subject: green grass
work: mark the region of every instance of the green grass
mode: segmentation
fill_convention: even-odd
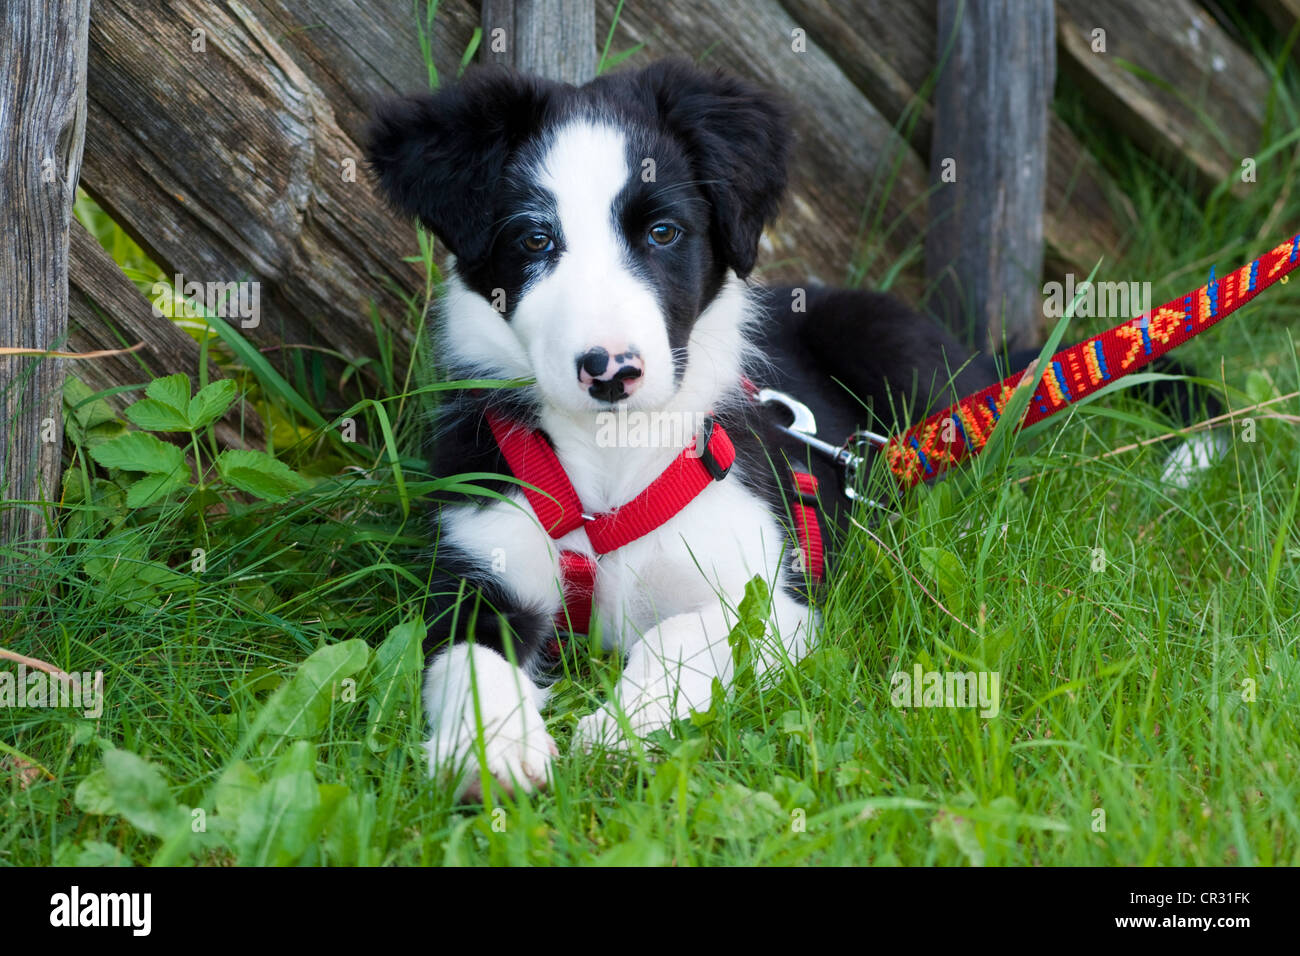
[[[561,750],[551,791],[458,807],[425,777],[415,650],[431,567],[421,508],[439,489],[419,467],[420,440],[432,394],[381,370],[382,391],[324,415],[326,429],[294,418],[295,384],[275,379],[236,340],[225,357],[293,425],[276,451],[314,482],[309,493],[262,501],[214,479],[203,433],[196,436],[190,489],[143,509],[124,506],[130,477],[95,464],[89,450],[121,430],[112,419],[87,418],[69,446],[64,506],[43,545],[0,552],[0,578],[12,576],[0,625],[0,647],[76,672],[105,672],[104,713],[92,720],[67,709],[0,707],[0,865],[96,862],[491,864],[1292,864],[1300,863],[1300,664],[1300,539],[1295,522],[1300,440],[1295,421],[1256,415],[1254,442],[1236,425],[1230,455],[1185,492],[1159,484],[1163,445],[1101,456],[1172,428],[1125,394],[1072,411],[1025,439],[1002,463],[982,462],[901,501],[897,520],[871,522],[845,540],[824,600],[824,638],[812,655],[763,684],[746,683],[708,718],[680,725],[629,756],[610,758],[569,750],[568,735],[617,677],[617,663],[574,650],[546,718]],[[1121,260],[1102,263],[1097,279],[1152,280],[1156,304],[1199,284],[1213,261],[1223,274],[1300,224],[1291,147],[1261,159],[1258,181],[1241,196],[1200,197],[1130,144],[1093,129],[1067,90],[1057,105],[1126,189],[1142,223]],[[1279,287],[1178,353],[1209,377],[1234,409],[1298,389],[1295,285]],[[922,670],[999,672],[1000,713],[986,720],[970,709],[893,707],[890,676]],[[1278,72],[1275,144],[1297,125],[1292,74]],[[370,445],[348,446],[329,436],[350,413]],[[1066,331],[1071,341],[1109,323],[1090,319]],[[1270,410],[1295,416],[1294,398]],[[426,247],[432,297],[439,282]],[[418,328],[423,301],[406,318]]]

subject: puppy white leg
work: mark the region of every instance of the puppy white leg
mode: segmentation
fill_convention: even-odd
[[[589,748],[595,744],[616,745],[625,743],[617,714],[624,713],[634,735],[643,736],[689,716],[690,712],[708,710],[715,677],[727,688],[733,676],[734,662],[727,636],[737,621],[721,604],[665,619],[630,648],[628,659],[612,699],[594,713],[581,719],[575,731],[575,744]],[[772,623],[780,637],[780,647],[770,635],[763,646],[754,648],[756,675],[760,675],[784,657],[794,661],[806,654],[816,619],[811,612],[782,594],[773,603]]]
[[[1162,483],[1181,489],[1189,488],[1199,473],[1208,469],[1217,461],[1225,457],[1230,449],[1230,440],[1222,428],[1192,435],[1176,447],[1167,457],[1162,475]]]
[[[548,692],[534,684],[525,673],[496,652],[482,646],[461,643],[439,653],[427,670],[424,699],[432,734],[426,745],[431,776],[440,772],[454,774],[456,797],[482,798],[477,738],[481,726],[487,771],[510,793],[517,786],[526,791],[546,786],[549,764],[558,751],[539,714]]]

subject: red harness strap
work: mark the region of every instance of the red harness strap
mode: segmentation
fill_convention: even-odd
[[[579,498],[555,452],[541,432],[513,422],[490,410],[486,417],[502,454],[515,477],[524,483],[524,493],[543,527],[556,540],[583,526],[593,549],[599,556],[616,550],[665,524],[712,483],[724,479],[735,459],[735,448],[723,427],[710,418],[706,420],[701,449],[696,451],[697,440],[681,452],[665,470],[635,498],[612,511],[593,516],[585,515]],[[557,615],[557,627],[584,634],[590,626],[596,569],[595,560],[581,552],[565,550],[560,555],[565,605]]]
[[[581,503],[562,466],[549,443],[540,432],[511,421],[494,411],[489,411],[486,417],[495,439],[513,474],[524,484],[523,491],[543,527],[553,539],[558,539],[581,526],[583,522]]]
[[[795,532],[799,550],[795,564],[795,570],[807,572],[815,582],[820,582],[824,573],[824,548],[816,509],[818,482],[813,474],[791,470],[797,498],[792,504]]]
[[[593,610],[596,570],[596,563],[591,557],[576,551],[565,550],[560,552],[560,567],[563,586],[564,605],[555,617],[557,626],[578,633],[588,633]]]
[[[702,449],[696,452],[696,440],[680,453],[656,479],[632,500],[587,522],[586,529],[594,550],[599,554],[612,552],[660,527],[678,513],[709,485],[726,477],[735,458],[735,448],[723,427],[710,418],[705,423]]]

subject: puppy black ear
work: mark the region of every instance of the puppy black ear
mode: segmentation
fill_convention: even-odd
[[[787,183],[787,168],[792,139],[788,110],[779,98],[758,86],[722,72],[703,70],[684,60],[664,60],[642,69],[639,82],[652,94],[662,122],[675,137],[685,144],[695,173],[712,206],[714,238],[728,265],[743,279],[754,268],[761,230],[776,214]]]
[[[387,99],[376,105],[366,139],[367,157],[385,195],[399,209],[413,215],[437,235],[461,261],[472,261],[490,251],[493,199],[509,159],[519,144],[540,127],[555,86],[547,81],[506,70],[487,68],[468,72],[463,80],[432,95],[414,95]]]

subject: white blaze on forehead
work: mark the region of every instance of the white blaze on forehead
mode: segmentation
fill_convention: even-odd
[[[588,256],[602,249],[614,252],[616,248],[612,210],[614,201],[629,179],[625,134],[612,126],[591,120],[576,120],[561,128],[556,134],[539,167],[538,181],[554,195],[564,245],[569,250]]]
[[[630,178],[627,131],[599,118],[586,117],[568,122],[551,136],[531,174],[534,183],[549,193],[556,222],[560,252],[528,287],[510,324],[526,352],[541,393],[560,408],[589,411],[598,403],[579,380],[575,360],[597,346],[613,354],[635,346],[646,369],[632,400],[654,408],[665,403],[675,389],[672,356],[664,316],[652,281],[635,271],[630,247],[615,216],[615,204]]]

